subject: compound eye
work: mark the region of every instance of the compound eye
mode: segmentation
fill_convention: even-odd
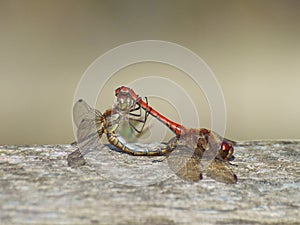
[[[223,141],[221,145],[221,149],[220,153],[223,159],[228,160],[232,159],[234,151],[233,146],[227,142],[225,141]]]
[[[117,88],[115,91],[115,96],[117,96],[120,92],[120,88]]]
[[[222,150],[227,152],[228,151],[230,150],[231,146],[226,142],[222,142],[221,146]]]

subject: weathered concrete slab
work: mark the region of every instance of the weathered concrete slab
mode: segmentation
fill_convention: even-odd
[[[231,185],[217,182],[207,177],[196,183],[186,182],[168,172],[164,162],[153,162],[154,159],[160,160],[164,157],[136,157],[120,153],[103,146],[95,158],[89,157],[86,165],[79,167],[68,167],[67,156],[76,149],[69,145],[17,146],[0,146],[0,205],[1,213],[0,218],[1,224],[169,224],[299,224],[300,218],[300,164],[299,160],[300,148],[300,142],[287,141],[285,142],[241,142],[235,149],[235,163],[239,166],[232,168],[238,177],[238,183]]]

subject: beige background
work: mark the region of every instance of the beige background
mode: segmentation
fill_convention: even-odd
[[[300,1],[295,0],[233,1],[183,1],[177,0],[171,1],[59,1],[33,0],[16,1],[2,0],[0,4],[0,74],[1,78],[0,89],[1,106],[0,119],[0,144],[67,143],[74,141],[71,118],[72,103],[77,84],[86,69],[98,56],[119,45],[137,40],[154,39],[175,42],[190,49],[199,55],[213,70],[222,88],[227,108],[227,125],[226,136],[237,140],[252,139],[298,139],[300,132],[300,100]],[[179,71],[169,66],[148,63],[129,67],[117,73],[102,92],[98,101],[99,109],[103,111],[113,102],[113,91],[115,87],[143,76],[160,74],[181,84],[190,91],[194,98],[198,99],[198,94],[193,95],[193,84]],[[177,118],[170,106],[153,99],[152,103],[173,120]],[[200,96],[197,105],[203,113],[203,125],[209,127],[209,113],[200,103],[205,100]]]

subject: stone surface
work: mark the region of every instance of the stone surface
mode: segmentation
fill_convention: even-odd
[[[0,224],[155,224],[299,224],[300,218],[300,164],[299,160],[300,142],[294,141],[271,141],[269,142],[239,142],[235,148],[235,158],[234,162],[237,166],[232,168],[238,178],[237,184],[226,184],[215,181],[205,176],[203,180],[193,183],[181,180],[168,169],[165,157],[136,157],[121,153],[111,149],[107,146],[101,146],[94,154],[87,157],[85,165],[79,166],[82,162],[68,166],[67,156],[75,151],[75,147],[68,145],[18,146],[0,146]]]

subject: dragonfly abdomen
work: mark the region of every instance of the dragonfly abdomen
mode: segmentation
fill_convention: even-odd
[[[164,145],[150,146],[146,144],[128,143],[123,137],[118,135],[118,134],[109,132],[111,133],[107,133],[107,138],[110,143],[111,144],[115,146],[124,152],[136,156],[160,156],[165,155],[173,150],[169,145]]]

